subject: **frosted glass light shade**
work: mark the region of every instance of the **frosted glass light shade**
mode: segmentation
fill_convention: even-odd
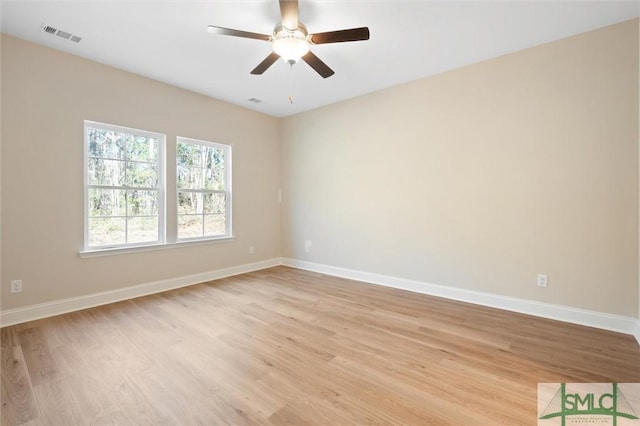
[[[279,55],[284,61],[290,64],[297,63],[303,55],[304,56],[309,50],[309,45],[305,38],[300,38],[293,36],[286,36],[282,38],[277,38],[273,43],[273,51]]]

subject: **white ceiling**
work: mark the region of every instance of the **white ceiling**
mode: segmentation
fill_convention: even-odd
[[[292,68],[280,60],[260,76],[249,75],[250,71],[270,53],[270,44],[263,41],[208,34],[208,24],[249,31],[270,34],[280,17],[277,0],[153,1],[92,1],[88,0],[62,1],[1,0],[1,31],[8,34],[278,117],[290,115],[512,52],[638,17],[640,9],[640,1],[507,1],[299,0],[300,19],[312,33],[364,26],[370,27],[371,39],[366,41],[313,46],[312,50],[337,73],[324,80],[302,61]],[[80,36],[82,41],[77,44],[42,31],[43,24]],[[250,97],[262,100],[259,104],[249,102]],[[293,92],[294,103],[290,105],[288,97]]]

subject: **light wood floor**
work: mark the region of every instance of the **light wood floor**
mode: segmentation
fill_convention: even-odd
[[[2,329],[2,424],[70,425],[75,424],[208,424],[340,425],[345,424],[457,424],[461,425],[536,424],[537,382],[640,382],[640,348],[633,337],[300,271],[280,267],[196,286]]]

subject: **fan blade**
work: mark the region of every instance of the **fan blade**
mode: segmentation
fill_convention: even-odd
[[[263,34],[244,31],[215,26],[209,24],[208,29],[208,33],[223,35],[239,37],[269,41],[271,41],[272,36]]]
[[[262,62],[251,71],[251,74],[256,75],[260,75],[264,73],[267,69],[277,61],[280,56],[277,53],[273,52],[265,58]]]
[[[324,78],[327,78],[333,75],[334,71],[329,67],[321,60],[314,54],[310,51],[301,58],[308,64],[319,74]]]
[[[282,22],[283,27],[290,30],[294,30],[298,28],[298,0],[279,0]]]
[[[361,28],[356,28],[341,30],[312,34],[310,36],[311,43],[316,44],[321,44],[356,41],[369,40],[370,34],[368,27],[359,27]]]

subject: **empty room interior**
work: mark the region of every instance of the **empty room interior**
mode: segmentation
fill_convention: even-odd
[[[594,423],[632,425],[640,421],[640,72],[640,4],[636,1],[331,1],[310,0],[75,2],[1,0],[0,5],[0,225],[1,425],[241,425],[335,425],[358,424],[462,425]]]

